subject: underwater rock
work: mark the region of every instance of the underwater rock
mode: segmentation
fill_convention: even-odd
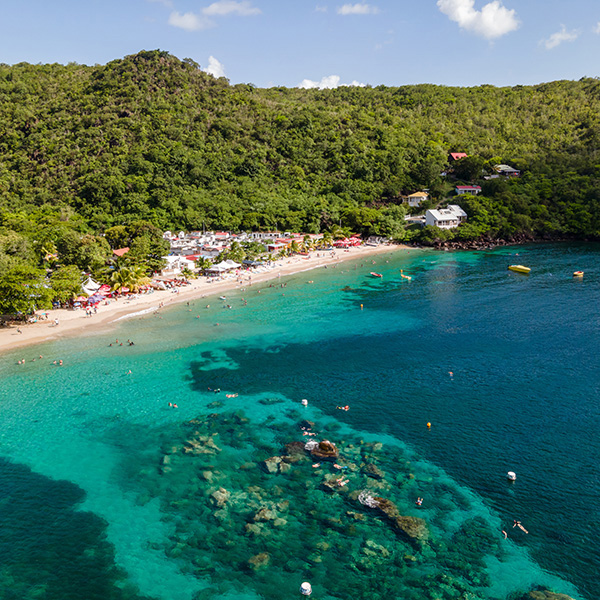
[[[282,460],[279,464],[279,472],[282,473],[286,473],[291,470],[291,465],[286,461],[284,456]]]
[[[202,471],[201,474],[202,479],[203,479],[208,482],[212,482],[214,476],[212,471]]]
[[[338,450],[335,445],[331,442],[327,440],[323,440],[316,445],[311,451],[311,454],[315,457],[323,459],[333,459],[337,458],[339,454]]]
[[[247,523],[245,526],[245,530],[248,535],[257,536],[265,535],[266,531],[263,523]]]
[[[390,555],[390,551],[383,546],[369,539],[365,543],[362,549],[362,553],[369,558],[382,560],[387,559]]]
[[[389,500],[379,497],[373,498],[377,504],[377,509],[386,516],[394,529],[404,537],[408,538],[410,542],[423,542],[427,540],[428,536],[428,529],[426,523],[423,519],[416,517],[404,516],[400,514],[395,504]]]
[[[258,465],[254,462],[245,462],[239,466],[239,469],[243,471],[250,470],[254,470],[257,466]]]
[[[335,477],[326,479],[321,483],[320,488],[327,492],[338,492],[342,491],[347,492],[348,488],[346,484],[341,483],[347,481],[342,477]]]
[[[267,398],[263,399],[260,399],[258,402],[263,405],[268,405],[266,406],[282,403],[284,402],[284,400],[280,398]]]
[[[286,454],[290,456],[297,455],[295,454],[304,455],[305,453],[305,442],[295,441],[285,445]]]
[[[279,471],[279,465],[281,462],[281,457],[275,456],[265,460],[263,463],[268,473],[274,474]]]
[[[218,401],[214,401],[208,404],[207,407],[212,409],[216,408],[220,408],[224,406],[223,402],[216,400]]]
[[[367,463],[362,467],[362,472],[368,476],[379,480],[385,478],[385,473],[374,464],[372,463]]]
[[[366,518],[364,514],[352,511],[347,511],[346,514],[353,519],[359,521],[364,521]]]
[[[230,496],[230,492],[228,492],[225,488],[221,487],[212,493],[211,497],[215,502],[218,507],[223,507],[228,500]]]
[[[267,567],[270,561],[270,556],[267,552],[262,552],[251,557],[248,561],[248,565],[251,569],[256,570],[261,569]]]
[[[555,593],[548,590],[541,590],[537,591],[531,591],[526,595],[522,597],[522,600],[573,600],[573,598],[565,594]]]
[[[184,442],[183,453],[196,455],[207,454],[215,454],[221,450],[215,443],[212,436],[198,435],[197,437],[191,438]]]
[[[315,428],[315,423],[311,421],[307,420],[303,420],[299,422],[299,427],[302,429],[311,430],[314,426]]]
[[[277,517],[277,513],[271,508],[263,507],[254,515],[253,519],[255,522],[260,521],[266,521],[275,520]]]

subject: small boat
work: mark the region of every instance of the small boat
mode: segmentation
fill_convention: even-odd
[[[516,475],[514,472],[510,471],[507,474],[507,479],[510,481],[515,481],[516,479]]]
[[[224,296],[220,296],[219,299],[225,301],[226,299],[226,297]]]
[[[530,268],[522,265],[510,265],[509,264],[508,269],[512,271],[521,273],[525,274],[529,274],[531,270]]]
[[[374,277],[382,278],[382,274],[381,274],[374,272],[370,272],[370,275]]]
[[[583,277],[584,273],[583,271],[576,271],[573,273],[573,277]]]

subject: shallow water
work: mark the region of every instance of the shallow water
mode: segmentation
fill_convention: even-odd
[[[215,298],[118,323],[118,330],[5,354],[0,365],[2,420],[0,429],[1,481],[5,495],[0,513],[0,546],[8,557],[0,586],[16,598],[283,598],[297,593],[301,581],[312,580],[316,598],[346,597],[345,580],[355,596],[454,597],[469,593],[482,598],[505,598],[540,584],[581,599],[595,597],[600,561],[597,536],[599,380],[598,249],[594,246],[542,246],[477,253],[402,251],[374,260],[384,279],[371,279],[372,262],[347,263],[228,294],[229,311]],[[316,422],[315,431],[337,443],[351,472],[348,491],[323,492],[322,481],[336,472],[331,466],[314,469],[306,457],[287,472],[269,475],[260,462],[285,453],[285,443],[306,440],[296,423],[304,417]],[[414,545],[351,495],[371,485],[396,504],[401,514],[425,519],[430,534],[426,543]],[[196,417],[216,435],[218,453],[189,457],[178,451],[169,471],[162,462],[170,446],[184,444],[188,420]],[[266,533],[247,533],[258,509],[288,500],[280,525],[259,521]],[[210,496],[221,486],[233,495],[225,515]],[[505,267],[515,261],[533,267],[529,277],[509,272]],[[269,554],[269,565],[253,570],[247,561],[263,551]],[[369,461],[386,474],[378,479],[363,473]],[[383,450],[375,454],[360,442],[383,442]],[[134,339],[137,345],[107,347],[115,339]],[[518,472],[514,485],[505,480],[508,469]],[[571,279],[575,269],[585,270],[583,282]],[[520,518],[530,534],[511,527]],[[31,552],[42,538],[46,552]],[[61,369],[51,363],[60,357],[66,364]],[[425,499],[420,509],[413,504],[418,495]],[[401,279],[400,267],[414,278]]]

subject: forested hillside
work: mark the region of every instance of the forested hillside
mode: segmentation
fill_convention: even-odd
[[[250,85],[234,85],[206,74],[192,60],[180,60],[162,51],[148,51],[100,66],[63,65],[0,65],[0,270],[20,259],[41,266],[43,248],[70,248],[69,252],[97,252],[100,260],[108,245],[102,234],[110,227],[125,225],[132,231],[169,228],[251,230],[264,228],[318,233],[339,224],[358,233],[387,235],[398,239],[451,235],[463,240],[483,235],[509,237],[517,233],[600,238],[600,82],[596,79],[555,82],[536,86],[457,88],[428,85],[366,88],[344,87],[332,90],[258,89]],[[523,171],[521,179],[482,181],[483,196],[459,202],[470,216],[467,224],[449,234],[405,230],[400,195],[429,187],[436,203],[444,202],[452,186],[439,175],[447,166],[448,151],[467,151],[475,168],[468,179],[476,181],[490,164],[507,163]],[[58,259],[64,264],[86,264],[69,257],[66,249]]]

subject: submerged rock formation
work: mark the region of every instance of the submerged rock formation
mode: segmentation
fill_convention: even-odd
[[[337,447],[331,442],[327,440],[323,440],[316,445],[311,451],[311,453],[314,457],[322,459],[334,459],[338,457],[339,453]]]
[[[557,593],[552,592],[548,590],[540,590],[536,591],[532,591],[522,597],[522,600],[573,600],[573,598],[565,594]]]
[[[376,510],[379,510],[387,519],[393,527],[395,531],[412,543],[420,543],[426,541],[429,534],[426,522],[422,518],[401,515],[394,503],[384,498],[378,497],[373,498],[377,503]]]

